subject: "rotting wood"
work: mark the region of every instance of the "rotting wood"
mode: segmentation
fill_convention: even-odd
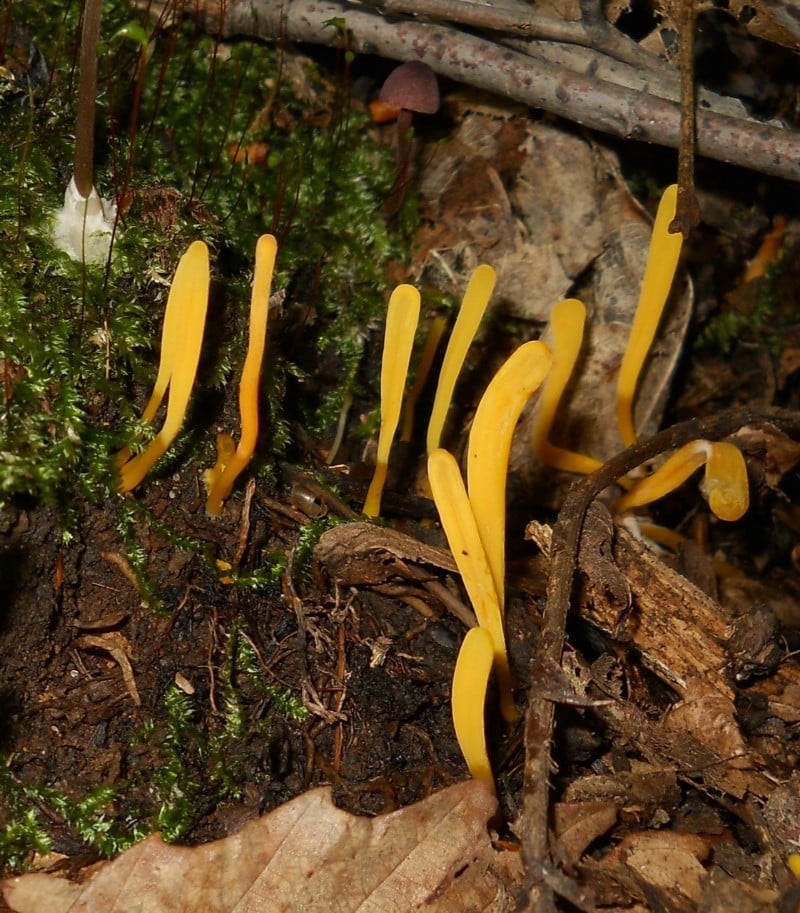
[[[577,482],[569,491],[554,527],[548,590],[540,640],[538,664],[560,663],[564,647],[566,625],[571,606],[578,563],[579,545],[587,510],[599,493],[645,461],[697,438],[719,440],[750,424],[771,424],[795,439],[800,433],[800,414],[784,410],[731,409],[702,420],[693,419],[664,430],[620,453],[595,473]],[[549,847],[551,748],[555,710],[553,702],[531,693],[525,724],[525,760],[523,808],[515,829],[521,840],[527,875],[525,888],[527,899],[522,909],[539,913],[551,913],[555,908],[553,890],[544,875],[553,869]]]

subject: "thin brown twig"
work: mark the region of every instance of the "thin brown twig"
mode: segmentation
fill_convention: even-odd
[[[719,440],[747,425],[770,423],[796,438],[800,435],[800,413],[777,409],[759,410],[738,408],[725,411],[706,419],[693,419],[673,426],[623,451],[594,473],[577,482],[570,488],[553,530],[548,588],[537,661],[542,666],[561,662],[584,518],[591,502],[607,487],[649,459],[696,439]],[[548,839],[551,750],[555,708],[551,701],[531,695],[525,723],[525,742],[526,750],[523,809],[515,829],[522,842],[522,851],[528,874],[525,910],[535,913],[551,913],[555,908],[552,890],[541,874],[552,870]]]
[[[680,0],[679,7],[681,105],[680,138],[678,164],[678,189],[676,215],[669,227],[670,232],[681,232],[685,239],[700,222],[701,214],[695,191],[694,172],[694,163],[697,139],[696,112],[696,93],[694,69],[694,54],[696,19],[695,0]]]

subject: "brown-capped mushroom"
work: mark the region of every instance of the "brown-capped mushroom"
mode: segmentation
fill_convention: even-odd
[[[409,134],[414,113],[433,114],[438,111],[440,103],[439,89],[435,73],[428,65],[420,61],[409,61],[397,67],[387,78],[380,92],[379,100],[386,105],[398,108],[397,131],[396,170],[394,185],[386,205],[386,215],[393,215],[399,210],[405,195],[408,180],[411,146]]]

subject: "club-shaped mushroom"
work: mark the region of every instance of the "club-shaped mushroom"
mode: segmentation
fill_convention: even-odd
[[[274,236],[265,233],[258,239],[255,256],[255,270],[251,298],[248,350],[242,372],[239,390],[239,406],[241,425],[241,438],[238,446],[233,453],[229,453],[230,445],[224,439],[222,448],[218,439],[218,464],[212,472],[206,508],[208,515],[217,516],[221,513],[223,503],[231,493],[235,480],[248,464],[254,452],[259,430],[259,385],[266,340],[270,292],[277,251],[277,243]]]
[[[732,443],[696,440],[682,447],[669,457],[653,474],[634,485],[614,506],[614,513],[620,513],[647,504],[668,494],[681,485],[692,473],[705,464],[705,474],[703,486],[711,510],[719,518],[728,521],[735,521],[741,518],[749,507],[749,490],[746,465],[740,450]]]
[[[369,517],[379,517],[382,495],[388,468],[389,454],[400,416],[403,394],[420,311],[420,294],[412,285],[402,284],[395,289],[391,296],[387,312],[381,375],[381,420],[375,469],[362,512]]]

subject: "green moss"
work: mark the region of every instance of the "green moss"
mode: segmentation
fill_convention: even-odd
[[[48,216],[58,207],[71,169],[74,87],[73,69],[77,7],[33,0],[13,9],[31,27],[53,73],[53,80],[27,105],[0,104],[0,243],[2,411],[0,415],[0,507],[19,496],[66,507],[77,494],[97,499],[114,486],[107,456],[124,441],[146,439],[137,416],[154,377],[167,284],[179,256],[191,239],[201,236],[211,245],[215,277],[211,340],[205,348],[198,393],[225,386],[237,375],[244,357],[253,248],[260,232],[275,231],[280,243],[275,289],[286,293],[282,308],[272,313],[264,396],[270,431],[264,434],[259,459],[269,461],[287,449],[291,418],[318,434],[336,421],[345,390],[354,385],[368,332],[383,318],[387,288],[383,264],[405,256],[407,232],[389,232],[379,213],[392,181],[391,155],[370,142],[366,117],[330,91],[312,63],[296,84],[281,76],[280,52],[257,42],[240,42],[221,47],[211,38],[197,35],[194,23],[156,37],[149,48],[135,131],[129,118],[137,69],[137,43],[106,37],[142,15],[130,2],[110,0],[104,6],[96,181],[101,193],[133,200],[123,213],[109,269],[85,269],[50,247]],[[245,167],[233,162],[230,149],[253,143],[269,147],[267,163]],[[192,444],[211,436],[211,417],[192,414]]]
[[[54,848],[50,831],[53,821],[59,821],[59,830],[66,828],[88,847],[101,855],[109,857],[119,854],[145,835],[139,826],[114,820],[114,805],[117,795],[114,789],[102,786],[96,788],[79,801],[71,800],[61,792],[51,787],[26,785],[16,781],[4,765],[0,769],[0,795],[3,799],[5,824],[0,828],[0,869],[22,870],[29,864],[34,853],[48,853]]]
[[[780,355],[786,341],[776,329],[795,322],[794,313],[781,313],[781,290],[785,282],[785,275],[791,265],[785,252],[776,262],[770,265],[760,283],[754,305],[749,310],[739,310],[726,305],[711,319],[698,337],[698,347],[710,349],[726,355],[741,341],[761,341],[776,355]]]

